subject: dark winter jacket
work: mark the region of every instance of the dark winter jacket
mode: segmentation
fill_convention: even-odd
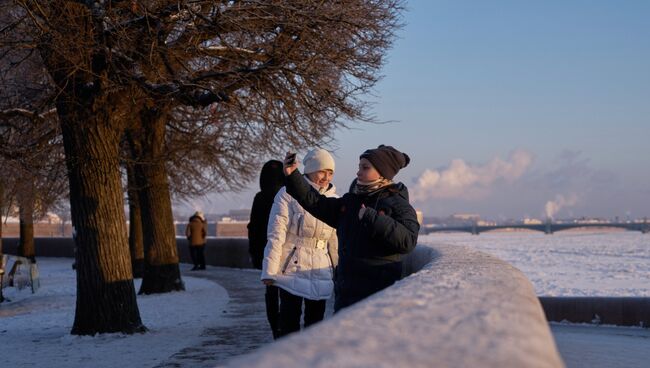
[[[350,192],[339,198],[329,198],[321,195],[304,180],[296,169],[286,180],[287,192],[292,196],[308,211],[313,215],[336,229],[339,242],[339,262],[335,275],[335,310],[339,310],[391,285],[401,278],[402,268],[401,255],[411,252],[416,245],[419,227],[415,211],[409,203],[407,187],[401,183],[391,185],[371,195],[358,195]],[[366,210],[361,220],[357,217],[362,204],[366,205]]]
[[[260,185],[261,191],[255,195],[251,211],[250,221],[247,226],[248,230],[249,251],[254,268],[262,269],[262,262],[267,241],[267,228],[269,220],[269,216],[275,195],[284,184],[284,175],[282,169],[282,162],[275,160],[270,160],[264,164],[260,176]]]

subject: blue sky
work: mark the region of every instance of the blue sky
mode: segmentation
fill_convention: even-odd
[[[396,177],[410,188],[415,206],[431,217],[463,212],[479,213],[483,218],[560,217],[576,216],[633,217],[650,216],[650,1],[408,1],[404,26],[388,56],[383,79],[376,87],[373,112],[379,120],[392,122],[382,125],[352,124],[353,129],[338,132],[334,151],[338,166],[334,181],[343,193],[355,175],[359,154],[365,149],[382,143],[391,145],[410,154],[413,163]],[[253,195],[248,191],[228,198],[218,196],[202,209],[223,212],[221,208],[247,208]]]

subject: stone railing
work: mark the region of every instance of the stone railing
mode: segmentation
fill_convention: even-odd
[[[207,265],[240,268],[251,268],[252,266],[248,252],[248,242],[247,238],[218,238],[208,237],[205,251],[206,261]],[[57,237],[47,238],[35,238],[35,248],[36,258],[41,257],[74,257],[74,242],[72,238]],[[187,239],[178,237],[177,242],[180,262],[185,263],[191,263],[187,241]],[[2,252],[9,254],[16,254],[18,242],[18,238],[2,238]]]
[[[310,328],[277,341],[255,352],[232,360],[226,365],[237,367],[367,367],[562,367],[563,363],[557,350],[541,306],[529,281],[519,270],[492,256],[463,247],[443,245],[427,246],[419,245],[416,250],[405,262],[412,271],[420,270],[388,288]]]

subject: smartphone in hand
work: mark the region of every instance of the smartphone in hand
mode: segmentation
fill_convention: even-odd
[[[291,166],[289,165],[293,165],[296,161],[296,153],[291,153],[289,154],[288,154],[285,160],[286,165]]]

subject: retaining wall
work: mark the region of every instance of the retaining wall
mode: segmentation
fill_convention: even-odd
[[[628,326],[650,327],[650,298],[646,297],[606,297],[583,296],[579,297],[539,297],[545,312],[547,320],[558,322],[568,321],[572,323],[583,323]]]
[[[463,247],[442,245],[430,246],[419,245],[406,262],[411,271],[420,270],[388,288],[312,327],[268,345],[262,349],[229,362],[227,366],[238,367],[387,367],[562,367],[563,363],[557,350],[543,311],[530,282],[519,270],[492,256]]]
[[[248,242],[247,238],[212,238],[208,237],[205,251],[206,261],[208,265],[239,268],[253,268],[248,251]],[[41,257],[74,257],[74,242],[72,238],[60,238],[35,238],[35,248],[36,258]],[[185,263],[191,263],[188,246],[186,238],[177,237],[177,243],[180,262]],[[16,254],[18,238],[2,238],[2,249],[4,253],[11,254]]]

